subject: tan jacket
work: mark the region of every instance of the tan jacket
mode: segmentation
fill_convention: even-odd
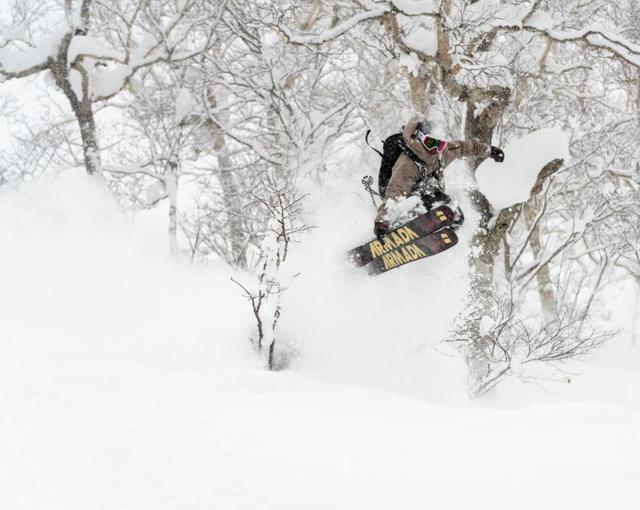
[[[477,157],[488,156],[490,152],[490,146],[478,141],[451,141],[440,155],[428,152],[417,137],[413,136],[421,120],[413,118],[404,128],[402,132],[403,139],[408,147],[419,159],[425,163],[429,172],[435,172],[434,176],[429,175],[438,181],[442,190],[442,170],[456,159],[466,157]],[[392,174],[386,189],[383,201],[378,210],[376,222],[385,221],[387,211],[386,206],[388,199],[396,200],[408,196],[415,191],[423,176],[415,162],[403,152],[398,158],[392,170]]]

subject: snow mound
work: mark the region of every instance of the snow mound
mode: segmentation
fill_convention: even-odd
[[[565,132],[556,128],[537,130],[504,146],[505,158],[504,163],[496,163],[492,159],[488,159],[479,166],[475,175],[480,190],[487,198],[496,210],[503,209],[528,200],[532,189],[535,184],[539,172],[547,163],[558,158],[567,160],[569,156],[569,138]]]
[[[98,369],[102,366],[101,357],[115,357],[155,365],[186,366],[254,366],[253,355],[240,339],[248,337],[250,323],[247,317],[248,308],[229,280],[229,274],[220,268],[206,269],[184,266],[174,262],[168,253],[165,218],[139,217],[135,223],[126,217],[102,182],[77,171],[69,171],[52,180],[46,180],[26,186],[20,193],[5,192],[0,195],[0,307],[3,313],[0,344],[5,350],[17,345],[30,346],[34,354],[46,360],[50,353],[66,349],[72,357],[81,352],[90,353]]]

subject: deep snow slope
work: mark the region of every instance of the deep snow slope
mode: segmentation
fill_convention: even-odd
[[[202,269],[175,264],[168,256],[165,230],[166,220],[162,217],[140,217],[136,225],[127,219],[101,183],[79,172],[69,171],[59,177],[24,186],[22,191],[14,193],[6,191],[0,194],[0,307],[2,314],[0,348],[28,344],[35,355],[47,356],[65,350],[72,356],[87,355],[135,360],[167,366],[244,367],[252,357],[246,343],[236,341],[250,332],[245,303],[230,281],[228,271],[218,268]]]
[[[213,371],[149,366],[142,363],[63,356],[34,356],[33,345],[22,345],[0,360],[0,506],[14,510],[83,510],[90,508],[133,510],[267,509],[272,510],[428,508],[469,509],[637,509],[640,502],[636,487],[640,474],[639,413],[599,404],[554,406],[514,411],[495,411],[440,407],[396,395],[298,380],[290,375],[243,371]]]
[[[464,406],[463,369],[449,348],[441,343],[463,299],[469,222],[460,234],[463,242],[449,253],[373,279],[344,265],[340,254],[368,238],[373,208],[349,176],[308,199],[317,227],[293,253],[288,272],[302,271],[285,294],[281,335],[295,353],[292,370],[278,374],[264,373],[246,341],[252,326],[249,310],[224,267],[185,267],[167,257],[163,217],[141,217],[134,223],[125,218],[99,183],[79,173],[67,173],[55,180],[28,185],[21,193],[0,193],[0,507],[15,510],[82,510],[96,508],[119,510],[395,508],[580,508],[638,508],[637,481],[640,477],[640,416],[638,410],[604,403],[557,404],[504,411]],[[451,188],[455,195],[465,181],[463,167],[451,168]]]

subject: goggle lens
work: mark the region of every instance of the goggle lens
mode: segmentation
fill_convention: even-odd
[[[448,142],[443,140],[439,140],[435,138],[429,136],[425,136],[423,140],[423,144],[428,151],[432,152],[434,151],[440,153],[444,151],[447,146]]]

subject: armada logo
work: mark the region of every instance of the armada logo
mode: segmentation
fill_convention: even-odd
[[[384,244],[378,241],[374,241],[369,244],[369,248],[374,259],[406,245],[419,237],[420,236],[408,227],[401,227],[388,235],[384,240]],[[410,260],[415,260],[415,258],[411,258]]]
[[[416,244],[410,244],[382,255],[385,271],[427,256]]]

